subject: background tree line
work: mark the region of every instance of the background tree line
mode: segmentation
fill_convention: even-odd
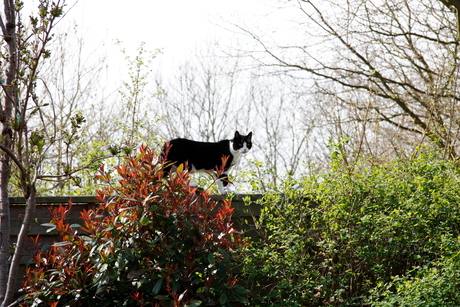
[[[277,35],[235,26],[242,35],[242,43],[248,50],[226,45],[222,42],[211,41],[206,49],[197,51],[187,60],[172,66],[170,73],[161,75],[158,71],[162,55],[153,50],[149,51],[145,45],[139,47],[137,59],[126,58],[126,65],[131,67],[132,74],[122,80],[117,90],[103,97],[90,88],[80,87],[88,96],[96,95],[89,107],[82,101],[77,104],[87,121],[84,126],[88,134],[81,136],[91,138],[96,143],[104,144],[97,151],[111,145],[126,147],[122,142],[149,143],[159,147],[163,140],[178,137],[187,137],[199,140],[212,141],[230,137],[235,129],[255,131],[255,146],[247,164],[240,167],[261,179],[258,190],[266,189],[268,183],[278,184],[281,176],[305,173],[326,168],[329,161],[329,144],[340,143],[344,153],[344,163],[352,163],[359,156],[366,156],[371,161],[379,162],[395,156],[406,158],[417,152],[419,144],[441,149],[446,157],[456,158],[459,127],[457,118],[458,106],[457,76],[458,68],[458,46],[455,14],[443,3],[434,0],[422,2],[404,1],[360,2],[343,4],[339,1],[279,1],[280,6],[296,6],[298,15],[292,16],[293,39],[277,40]],[[103,71],[105,62],[100,60],[98,68],[92,67],[92,71]]]

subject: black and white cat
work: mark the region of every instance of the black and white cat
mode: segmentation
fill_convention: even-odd
[[[206,172],[214,176],[218,188],[220,193],[224,194],[232,191],[228,179],[228,172],[230,168],[238,163],[242,154],[246,154],[252,147],[252,132],[245,136],[236,131],[232,140],[222,140],[218,142],[201,142],[180,138],[171,140],[166,142],[162,152],[162,156],[168,166],[164,168],[167,173],[173,168],[187,162],[188,170],[192,172]],[[218,176],[219,170],[223,172]],[[226,158],[225,166],[223,164]]]

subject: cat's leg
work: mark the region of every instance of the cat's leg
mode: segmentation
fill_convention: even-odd
[[[216,184],[220,193],[222,194],[226,194],[227,193],[226,188],[225,188],[223,183],[222,180],[218,179],[217,178]]]
[[[235,190],[232,185],[228,178],[228,175],[224,173],[220,175],[216,181],[216,183],[220,193],[223,194],[230,193],[234,193],[235,191]]]

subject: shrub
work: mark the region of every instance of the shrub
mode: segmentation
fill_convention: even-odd
[[[254,306],[361,306],[372,289],[379,284],[386,284],[396,276],[411,275],[415,267],[431,266],[441,257],[448,256],[460,250],[457,238],[460,234],[460,176],[455,163],[436,159],[434,155],[425,154],[411,161],[396,161],[352,170],[333,165],[329,173],[309,177],[296,182],[287,182],[282,194],[265,195],[261,202],[264,206],[259,222],[261,239],[248,245],[244,268],[245,278],[255,294],[252,301]]]
[[[180,172],[165,180],[161,164],[157,162],[154,152],[143,146],[139,155],[117,168],[119,179],[119,184],[97,192],[101,205],[95,210],[84,211],[81,215],[84,225],[69,225],[66,221],[66,215],[71,206],[52,209],[52,220],[49,226],[60,235],[61,241],[48,248],[40,248],[35,238],[37,252],[33,259],[33,265],[26,270],[27,279],[22,287],[26,294],[23,305],[44,306],[112,306],[116,304],[123,306],[189,306],[210,305],[229,306],[236,301],[245,303],[247,291],[240,286],[231,271],[239,250],[243,244],[233,228],[231,220],[233,211],[230,201],[223,201],[221,206],[206,193],[190,188],[186,172]],[[98,177],[109,185],[114,178],[102,168]]]
[[[388,307],[392,306],[407,307],[455,307],[460,306],[460,260],[458,254],[453,257],[446,257],[428,266],[418,267],[408,274],[404,276],[397,276],[393,277],[391,282],[380,285],[371,291],[370,303],[376,307]]]

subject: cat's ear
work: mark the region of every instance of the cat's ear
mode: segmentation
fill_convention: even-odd
[[[240,135],[238,131],[235,131],[234,139],[235,138],[241,137],[240,136]]]
[[[252,130],[247,136],[247,137],[250,141],[252,137]]]

